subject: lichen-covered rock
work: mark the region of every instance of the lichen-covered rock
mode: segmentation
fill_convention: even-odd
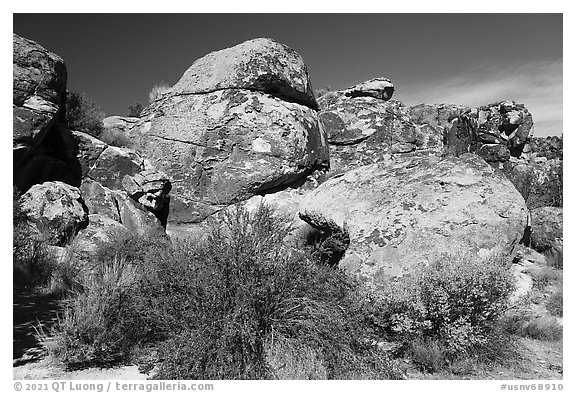
[[[131,235],[129,229],[117,221],[104,215],[98,214],[90,214],[88,217],[89,221],[89,225],[76,236],[71,244],[71,248],[81,260],[89,260],[118,240]]]
[[[360,83],[344,90],[344,94],[349,97],[371,97],[387,101],[391,99],[394,92],[394,86],[390,79],[381,77],[375,78]]]
[[[498,252],[509,252],[522,237],[527,221],[527,209],[521,196],[505,177],[474,154],[464,154],[459,157],[391,157],[378,163],[358,168],[329,180],[310,193],[300,208],[300,217],[311,225],[322,230],[347,234],[350,244],[339,264],[346,270],[359,276],[369,284],[378,286],[388,278],[411,272],[419,265],[431,263],[442,258],[468,256],[472,258],[486,258]]]
[[[27,192],[23,194],[19,200],[21,209],[36,226],[47,243],[53,245],[62,245],[72,239],[77,232],[88,224],[88,212],[81,196],[80,189],[61,182],[46,182],[39,185],[32,186]]]
[[[532,228],[531,245],[536,251],[545,252],[560,247],[563,239],[563,209],[559,207],[541,207],[531,210],[532,223]]]
[[[300,55],[295,51],[287,46],[266,38],[259,38],[243,42],[235,46],[211,53],[195,61],[176,84],[171,88],[167,95],[182,95],[208,93],[224,89],[242,89],[267,93],[286,101],[296,102],[314,109],[318,108],[311,85],[306,65]]]
[[[80,179],[75,159],[73,140],[68,130],[63,126],[65,110],[66,80],[66,68],[62,59],[58,56],[32,41],[13,34],[13,185],[25,193],[32,185],[50,181],[62,181],[75,186],[79,185]]]
[[[216,52],[196,61],[171,90],[145,110],[143,119],[129,132],[140,139],[139,149],[152,164],[170,178],[173,184],[169,221],[174,222],[200,222],[210,215],[227,206],[273,189],[285,187],[318,169],[328,166],[328,147],[324,133],[319,124],[307,73],[302,59],[291,49],[269,40],[253,40],[228,50]]]
[[[124,191],[112,190],[95,181],[89,179],[85,179],[82,184],[81,191],[86,205],[90,214],[98,214],[105,216],[114,220],[125,226],[131,233],[139,236],[154,237],[161,237],[165,236],[165,231],[161,223],[153,213],[149,211],[129,197]]]
[[[125,190],[131,198],[155,214],[165,227],[168,213],[170,199],[169,195],[172,185],[166,174],[157,170],[137,152],[131,149],[110,146],[98,139],[84,133],[75,131],[74,135],[78,144],[78,158],[81,168],[83,181],[92,180],[98,182],[103,186],[112,190]]]
[[[379,161],[387,153],[397,154],[410,153],[416,151],[430,153],[440,152],[443,144],[443,129],[429,124],[416,124],[411,120],[408,109],[401,103],[397,101],[387,101],[369,96],[353,95],[348,94],[347,90],[326,93],[319,99],[319,103],[322,108],[320,118],[327,133],[330,146],[330,161],[331,171],[335,173]]]
[[[35,146],[58,117],[63,115],[67,76],[66,69],[63,61],[60,57],[44,48],[35,42],[13,34],[13,138],[15,144],[24,144],[30,146]]]

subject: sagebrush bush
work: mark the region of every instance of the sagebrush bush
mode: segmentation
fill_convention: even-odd
[[[102,130],[99,136],[99,139],[111,146],[122,147],[132,147],[132,142],[130,138],[125,131],[114,127],[106,128]]]
[[[88,282],[80,293],[71,299],[59,326],[53,334],[52,352],[67,362],[107,362],[125,359],[137,352],[143,368],[151,369],[150,359],[157,359],[155,379],[263,379],[280,377],[273,367],[279,359],[271,356],[270,342],[281,342],[290,347],[294,358],[306,358],[310,363],[308,377],[345,378],[394,378],[399,376],[386,356],[365,342],[366,332],[356,309],[361,306],[356,296],[356,283],[338,270],[317,262],[304,250],[293,250],[283,244],[288,227],[283,222],[275,218],[269,208],[262,206],[252,214],[241,208],[223,215],[211,228],[205,240],[178,243],[161,247],[139,246],[131,251],[127,244],[119,244],[110,251],[114,256],[99,255],[99,259],[104,262],[128,250],[131,256],[122,258],[123,268],[119,271],[103,270],[100,278]],[[302,372],[294,370],[282,376],[296,378]]]
[[[420,270],[412,275],[391,283],[375,303],[374,318],[373,322],[382,333],[394,339],[409,342],[417,338],[425,340],[437,340],[444,348],[443,353],[449,358],[470,351],[474,351],[488,343],[492,335],[495,322],[505,311],[508,298],[514,287],[513,278],[504,262],[499,258],[488,260],[472,259],[452,259],[447,257]]]
[[[128,116],[131,117],[140,117],[141,114],[144,109],[143,105],[137,102],[127,107],[129,108],[129,112]]]
[[[104,128],[103,121],[105,114],[99,105],[82,93],[68,92],[66,102],[66,117],[68,125],[70,129],[85,132],[93,136],[98,137]]]
[[[166,92],[170,90],[171,87],[166,84],[162,82],[159,84],[157,84],[153,86],[153,87],[149,93],[149,103],[152,103],[162,97]]]
[[[549,298],[546,304],[546,308],[550,313],[551,315],[556,316],[563,317],[563,285],[559,285]]]

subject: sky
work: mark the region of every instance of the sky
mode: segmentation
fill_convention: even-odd
[[[501,100],[512,100],[525,104],[532,114],[535,122],[534,135],[560,135],[563,131],[563,17],[561,13],[503,14],[419,14],[342,14],[50,14],[13,14],[13,32],[33,40],[62,57],[68,67],[68,90],[86,94],[101,106],[107,116],[128,114],[128,107],[136,102],[147,105],[149,92],[155,84],[164,83],[174,85],[193,61],[207,54],[257,37],[269,37],[289,46],[300,54],[307,65],[314,90],[324,88],[341,89],[371,78],[383,76],[391,79],[395,86],[394,98],[410,105],[421,103],[450,103],[477,106]]]

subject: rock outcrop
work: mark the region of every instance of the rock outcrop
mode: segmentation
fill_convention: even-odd
[[[486,161],[495,165],[508,161],[511,156],[519,156],[532,131],[532,117],[524,105],[513,102],[504,101],[476,108],[450,104],[423,104],[407,107],[401,102],[390,100],[394,88],[389,79],[377,78],[340,91],[329,92],[321,96],[318,101],[321,108],[320,117],[327,132],[330,146],[332,172],[337,173],[363,165],[378,161],[387,154],[449,155],[454,156],[471,152],[482,156]],[[377,80],[382,85],[380,93],[374,93]]]
[[[132,137],[137,136],[142,154],[171,178],[174,188],[172,192],[170,222],[198,223],[215,212],[231,204],[287,186],[302,179],[315,170],[328,166],[328,148],[324,133],[318,122],[317,107],[303,59],[292,49],[268,39],[255,39],[224,50],[212,53],[196,61],[173,87],[144,111],[141,119],[131,130]]]
[[[347,235],[350,243],[340,263],[343,268],[376,286],[383,283],[386,278],[404,274],[423,264],[447,257],[461,257],[486,258],[497,252],[510,252],[522,237],[527,221],[527,209],[523,199],[506,178],[476,155],[464,154],[459,157],[416,157],[390,156],[378,163],[361,167],[329,180],[310,193],[300,208],[300,217],[314,227],[329,232],[339,232]]]
[[[21,210],[36,227],[40,238],[49,244],[58,246],[66,244],[70,240],[82,229],[88,225],[88,210],[84,202],[79,189],[61,182],[46,182],[42,184],[33,186],[25,193],[21,197],[18,202],[20,205]]]
[[[145,207],[157,217],[162,225],[166,227],[166,220],[168,215],[170,199],[169,195],[172,185],[166,174],[158,170],[138,153],[132,149],[110,146],[100,140],[82,132],[73,131],[78,147],[78,160],[81,166],[83,183],[87,181],[96,181],[102,186],[111,190],[117,190],[126,191],[131,198]]]
[[[70,131],[64,126],[67,73],[63,59],[32,41],[13,34],[13,182],[20,192],[26,192],[32,185],[50,181],[62,181],[74,186],[80,186],[79,166],[75,158],[75,145]]]

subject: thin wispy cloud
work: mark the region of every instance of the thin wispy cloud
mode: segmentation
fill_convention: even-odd
[[[563,108],[562,61],[553,62],[535,62],[520,64],[495,65],[490,64],[463,71],[464,72],[440,80],[424,82],[416,81],[405,85],[398,93],[396,97],[407,104],[412,105],[420,103],[451,103],[472,106],[478,106],[501,100],[511,100],[525,104],[532,114],[535,125],[535,135],[562,134],[563,126]]]

